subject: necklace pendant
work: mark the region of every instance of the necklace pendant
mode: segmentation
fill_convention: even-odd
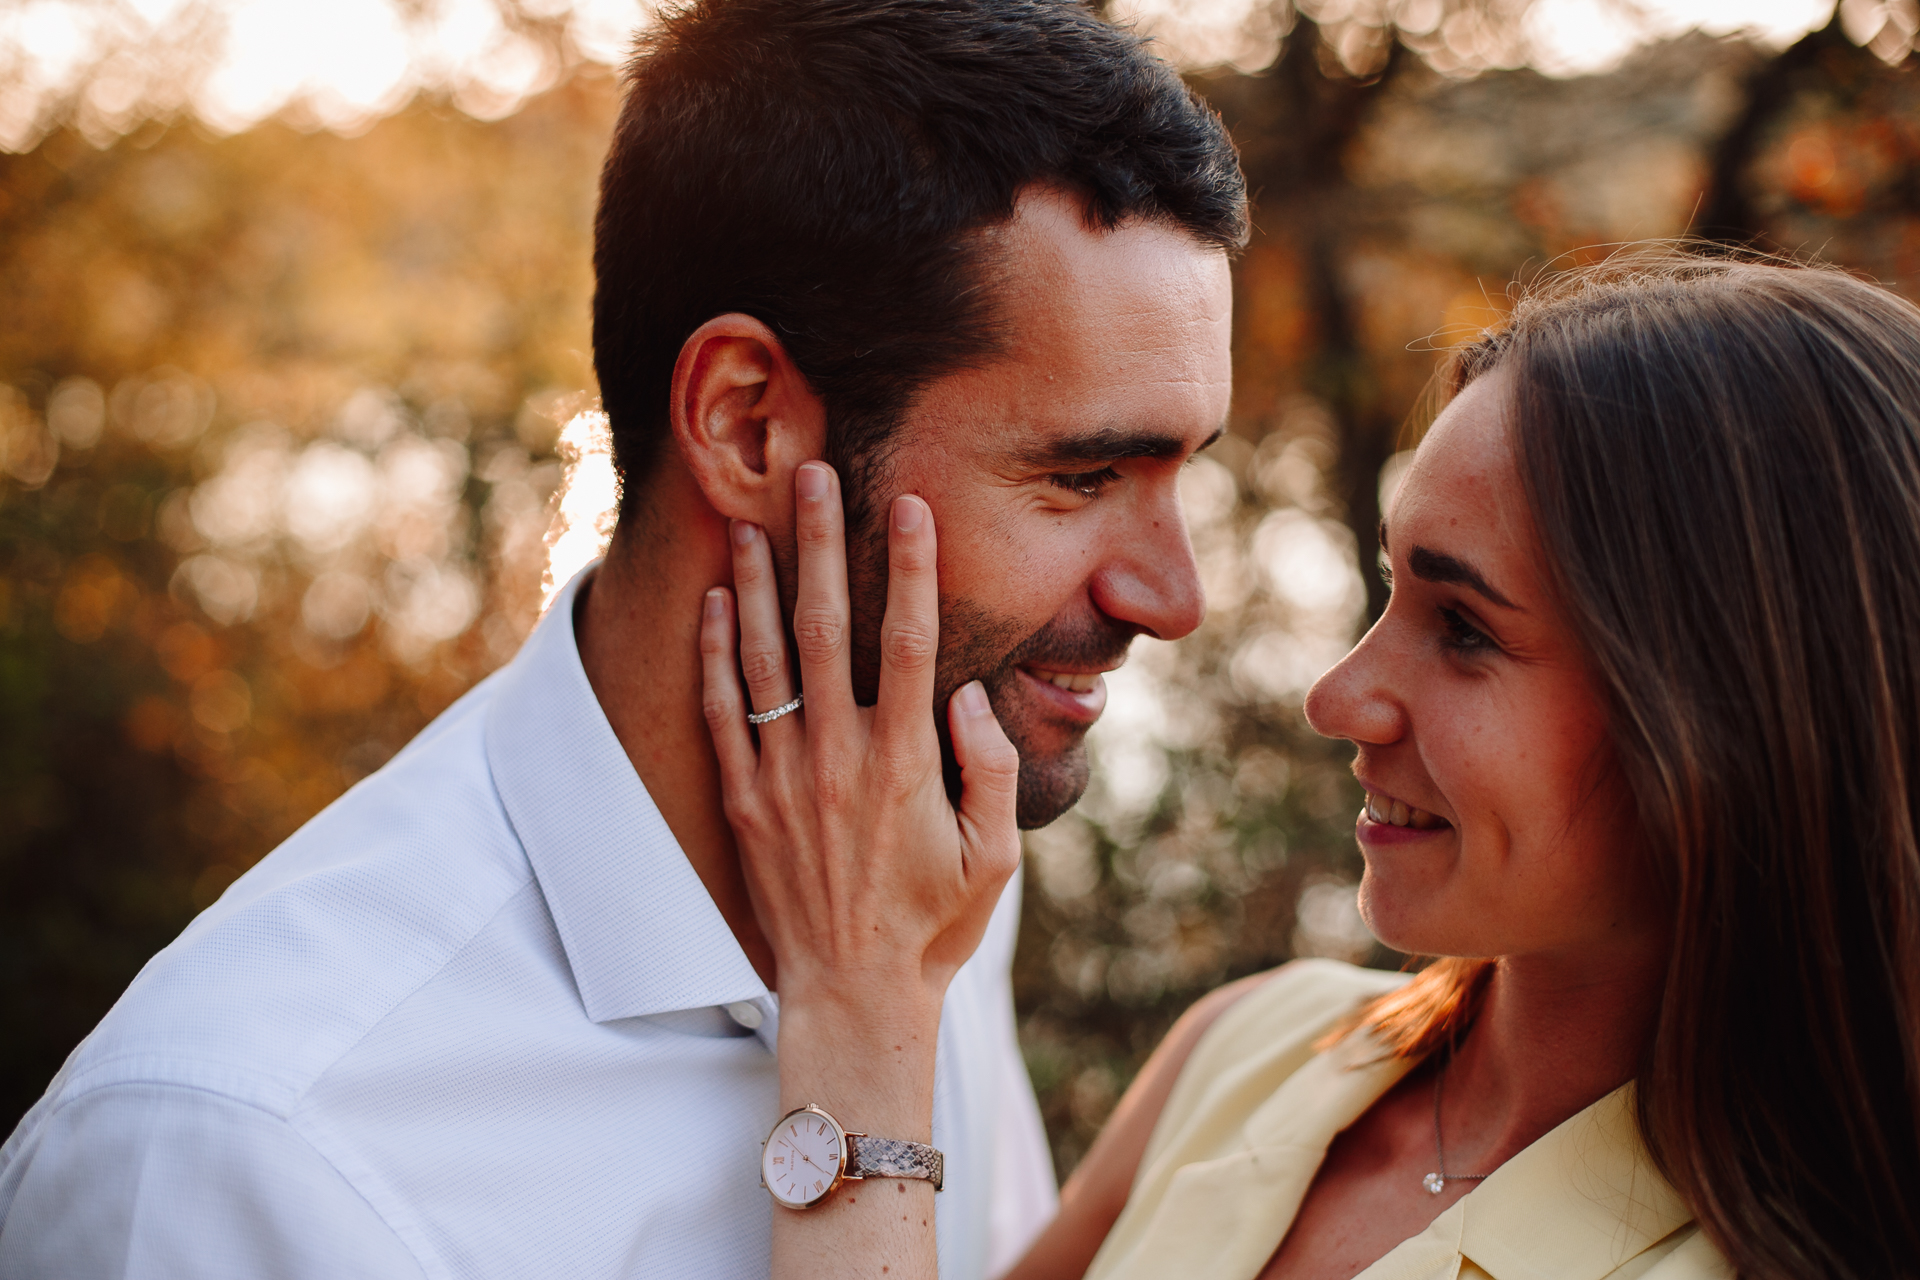
[[[1429,1172],[1422,1180],[1423,1187],[1432,1194],[1437,1196],[1445,1190],[1445,1180],[1442,1174],[1435,1172]]]

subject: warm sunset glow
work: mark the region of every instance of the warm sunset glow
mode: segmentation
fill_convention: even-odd
[[[617,519],[618,491],[607,416],[596,409],[579,413],[566,423],[559,437],[558,450],[564,469],[564,479],[556,501],[554,519],[547,533],[548,558],[542,584],[542,610],[574,575],[605,553]]]
[[[145,119],[191,112],[216,130],[232,133],[279,112],[309,127],[356,134],[423,91],[448,93],[459,108],[483,120],[508,115],[576,63],[619,64],[654,0],[445,0],[419,5],[367,0],[24,0],[0,13],[0,150],[25,150],[66,116],[102,145]],[[1743,30],[1776,47],[1821,24],[1832,10],[1827,0],[1664,0],[1630,5],[1611,0],[1541,0],[1518,25],[1499,22],[1500,4],[1443,18],[1442,0],[1319,0],[1300,6],[1324,25],[1393,23],[1422,41],[1422,51],[1443,70],[1464,72],[1528,62],[1552,74],[1579,74],[1608,69],[1636,47],[1697,27],[1714,35]],[[1258,69],[1274,59],[1285,31],[1265,0],[1116,0],[1114,15],[1152,34],[1181,66]],[[1845,17],[1862,42],[1905,9],[1881,0],[1848,0]]]
[[[421,91],[449,93],[462,111],[489,120],[513,113],[528,96],[552,85],[570,62],[617,64],[648,13],[640,0],[445,0],[417,6],[378,0],[93,0],[25,0],[0,12],[0,149],[25,150],[68,113],[94,141],[104,143],[146,118],[191,112],[218,131],[234,132],[281,111],[304,124],[352,134],[396,110]]]
[[[1519,32],[1494,36],[1490,26],[1464,10],[1443,21],[1444,6],[1440,0],[1312,0],[1299,6],[1326,27],[1349,21],[1372,26],[1389,17],[1402,31],[1433,38],[1436,63],[1449,71],[1529,63],[1552,74],[1582,74],[1608,69],[1638,46],[1696,28],[1715,35],[1744,30],[1768,44],[1783,46],[1826,20],[1832,11],[1830,0],[1653,0],[1629,5],[1615,0],[1542,0],[1529,8]],[[1156,36],[1176,61],[1190,67],[1229,66],[1242,71],[1261,68],[1276,56],[1282,34],[1263,0],[1117,0],[1113,12]],[[1853,0],[1862,24],[1870,19],[1865,10],[1897,7]],[[1518,12],[1524,5],[1485,5],[1487,13]]]

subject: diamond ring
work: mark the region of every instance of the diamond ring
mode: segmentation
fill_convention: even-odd
[[[746,718],[749,723],[756,726],[761,726],[776,720],[800,708],[803,701],[803,695],[796,695],[792,700],[768,711],[760,713],[749,713]]]

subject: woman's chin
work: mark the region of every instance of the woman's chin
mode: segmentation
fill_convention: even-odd
[[[1469,940],[1461,935],[1458,918],[1441,908],[1439,895],[1417,886],[1395,884],[1391,878],[1381,876],[1370,865],[1361,882],[1358,906],[1362,918],[1373,935],[1388,948],[1406,955],[1435,956],[1470,954]]]

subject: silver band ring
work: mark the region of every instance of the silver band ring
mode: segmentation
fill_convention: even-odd
[[[749,724],[760,726],[776,720],[800,708],[803,701],[803,695],[796,695],[792,700],[768,711],[760,713],[749,713],[746,718]]]

